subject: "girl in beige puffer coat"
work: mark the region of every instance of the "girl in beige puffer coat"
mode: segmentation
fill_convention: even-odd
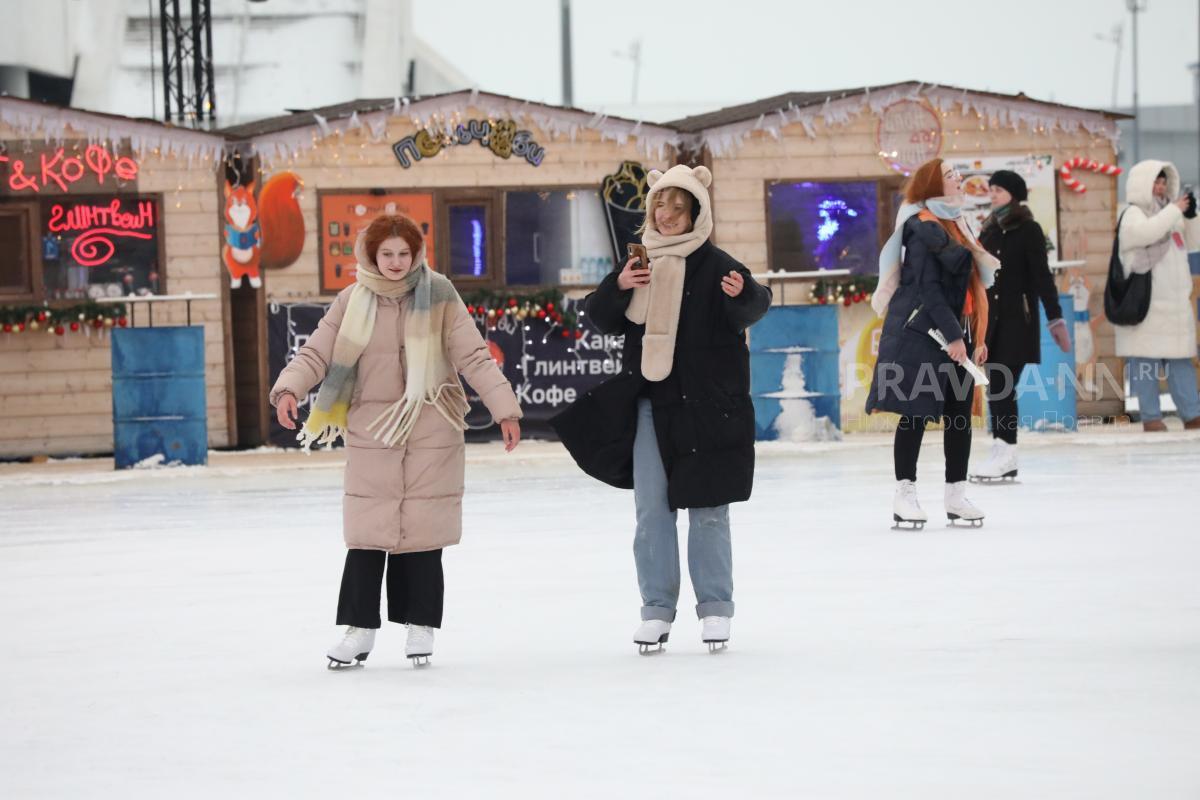
[[[345,438],[347,453],[343,505],[344,537],[348,548],[338,605],[337,624],[349,626],[343,639],[327,653],[332,668],[363,661],[371,650],[380,621],[380,593],[386,565],[389,621],[409,625],[407,655],[419,664],[432,653],[433,630],[441,625],[444,589],[441,549],[460,541],[465,459],[464,418],[469,406],[457,374],[464,376],[501,427],[507,451],[517,446],[520,438],[518,401],[452,284],[425,264],[423,236],[414,221],[400,215],[381,215],[364,230],[356,243],[357,281],[338,295],[312,336],[280,374],[269,396],[283,427],[296,428],[297,400],[321,382],[320,392],[298,437],[305,446]]]

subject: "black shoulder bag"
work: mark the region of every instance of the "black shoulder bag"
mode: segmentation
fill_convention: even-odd
[[[1104,305],[1106,317],[1112,324],[1128,326],[1140,324],[1147,317],[1151,296],[1151,272],[1141,273],[1131,272],[1126,278],[1119,253],[1119,237],[1120,225],[1127,208],[1119,217],[1110,260],[1108,277],[1104,292]]]

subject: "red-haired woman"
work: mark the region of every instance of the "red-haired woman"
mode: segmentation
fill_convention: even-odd
[[[962,215],[961,175],[940,159],[933,159],[914,172],[905,188],[905,204],[899,212],[895,231],[880,255],[880,282],[871,304],[884,320],[873,382],[866,404],[866,412],[887,411],[900,414],[894,442],[896,486],[892,516],[897,526],[922,527],[927,518],[918,501],[915,485],[919,452],[926,423],[941,418],[945,424],[945,509],[951,524],[961,520],[975,526],[982,525],[983,513],[965,498],[971,439],[973,380],[964,366],[973,353],[976,364],[986,361],[987,289],[999,263],[981,247]]]
[[[364,661],[372,648],[380,620],[380,593],[386,565],[389,621],[408,625],[407,656],[419,664],[432,654],[433,630],[441,626],[444,590],[441,549],[460,541],[465,452],[463,430],[468,405],[458,374],[463,374],[501,427],[508,452],[519,444],[521,410],[510,384],[499,369],[451,282],[426,265],[423,236],[414,221],[400,215],[381,215],[357,238],[357,281],[338,295],[312,336],[280,374],[269,396],[282,426],[294,429],[298,403],[318,382],[322,385],[298,438],[306,446],[345,438],[347,453],[343,503],[343,525],[347,551],[336,622],[347,627],[344,637],[327,652],[331,668]]]

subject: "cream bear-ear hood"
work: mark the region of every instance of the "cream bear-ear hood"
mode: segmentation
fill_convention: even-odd
[[[695,198],[698,208],[695,223],[697,229],[706,229],[711,232],[712,219],[711,212],[711,202],[708,189],[712,181],[712,173],[707,167],[699,166],[693,169],[685,165],[675,165],[664,173],[657,170],[651,170],[647,175],[647,182],[650,188],[646,200],[646,205],[649,227],[653,228],[652,217],[655,199],[658,193],[668,188],[677,188],[686,191]]]

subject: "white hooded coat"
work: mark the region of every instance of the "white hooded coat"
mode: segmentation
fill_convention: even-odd
[[[1172,163],[1147,159],[1133,166],[1129,172],[1126,189],[1127,208],[1120,222],[1119,237],[1120,257],[1125,273],[1150,271],[1151,277],[1151,300],[1147,316],[1140,324],[1132,326],[1115,326],[1116,354],[1120,357],[1165,358],[1194,358],[1197,354],[1196,309],[1191,299],[1193,284],[1186,253],[1200,249],[1200,217],[1188,220],[1173,202],[1160,209],[1153,196],[1153,186],[1159,172],[1166,171],[1168,197],[1173,200],[1179,197],[1181,188],[1179,174]],[[1160,257],[1148,259],[1145,249],[1167,239]]]

